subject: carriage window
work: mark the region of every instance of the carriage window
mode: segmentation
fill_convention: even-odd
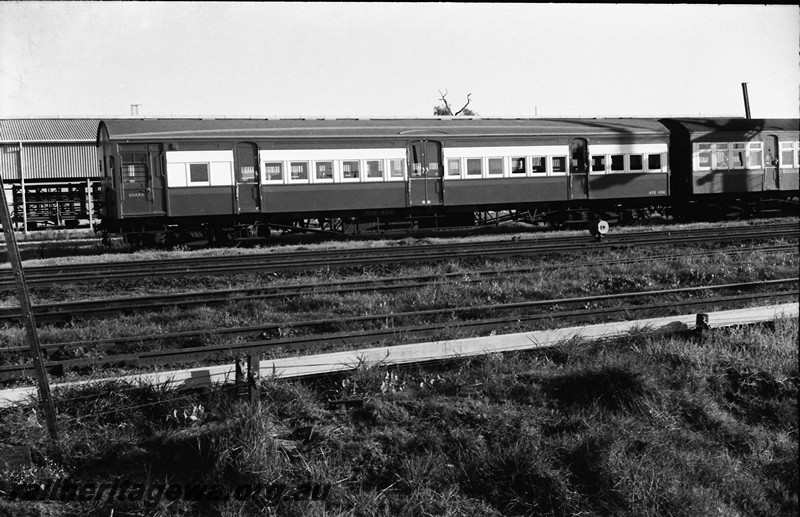
[[[460,176],[461,172],[460,163],[460,159],[448,159],[448,176]]]
[[[728,143],[715,143],[714,146],[714,151],[713,155],[714,159],[714,169],[729,169],[728,152]]]
[[[547,171],[546,161],[546,157],[542,156],[535,156],[531,158],[532,168],[532,173],[546,173]]]
[[[763,158],[763,151],[762,142],[750,142],[748,145],[748,164],[749,168],[762,168]]]
[[[122,167],[123,176],[126,183],[142,183],[146,181],[147,173],[147,166],[144,164],[123,164]]]
[[[655,171],[661,171],[661,154],[649,154],[647,157],[647,162],[648,170]]]
[[[567,169],[566,168],[567,161],[566,157],[552,157],[552,173],[565,173]]]
[[[606,169],[606,156],[601,155],[599,156],[592,156],[592,172],[604,172]]]
[[[194,183],[201,182],[209,182],[209,166],[206,162],[202,164],[189,164],[190,174],[190,182]]]
[[[359,179],[359,161],[342,161],[342,177],[345,179]]]
[[[256,175],[255,171],[255,167],[251,166],[242,166],[239,168],[240,172],[240,181],[247,182],[251,182],[255,181]]]
[[[467,159],[467,176],[482,176],[482,159],[472,159]]]
[[[571,173],[588,173],[589,169],[587,143],[584,139],[575,139],[570,143],[571,167]]]
[[[711,169],[711,144],[704,144],[700,143],[702,144],[697,144],[698,169]]]
[[[745,167],[745,160],[746,154],[745,147],[745,143],[733,143],[732,146],[731,158],[731,162],[732,168],[741,169]]]
[[[308,162],[291,162],[291,180],[308,180]]]
[[[264,168],[265,173],[266,177],[266,181],[282,181],[282,162],[275,162],[273,163],[265,163]]]
[[[329,180],[333,178],[333,162],[316,162],[315,169],[315,178],[319,180]]]
[[[148,157],[146,153],[127,153],[121,155],[121,172],[122,178],[125,183],[143,183],[147,182],[148,176],[148,169],[147,165]],[[113,169],[113,160],[112,162],[112,171]]]
[[[379,179],[383,177],[383,173],[384,169],[382,160],[366,160],[366,172],[367,178]]]
[[[390,176],[394,178],[404,178],[404,167],[402,159],[391,159],[390,162]]]
[[[525,158],[521,157],[511,158],[511,174],[526,174],[526,163]]]
[[[794,162],[794,155],[795,155],[793,142],[780,142],[780,164],[781,168],[793,168],[797,165]]]
[[[625,171],[624,162],[624,155],[611,155],[611,171]]]
[[[488,174],[493,175],[503,175],[503,158],[488,158]]]
[[[639,171],[643,170],[643,159],[642,155],[630,155],[629,158],[630,171]]]

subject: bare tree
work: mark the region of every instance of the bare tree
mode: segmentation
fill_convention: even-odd
[[[434,116],[457,116],[461,115],[466,116],[476,116],[478,114],[466,107],[469,105],[471,93],[467,94],[467,101],[461,109],[454,113],[453,112],[446,98],[447,90],[443,93],[439,90],[440,99],[443,103],[443,105],[434,106]]]

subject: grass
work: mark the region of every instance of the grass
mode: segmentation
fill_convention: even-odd
[[[148,485],[167,482],[220,483],[229,490],[243,484],[331,485],[325,501],[272,501],[267,498],[220,502],[116,502],[113,515],[516,515],[795,515],[798,510],[798,324],[796,319],[763,326],[710,332],[703,343],[678,335],[657,338],[638,333],[613,343],[574,343],[526,354],[497,354],[450,365],[394,370],[363,368],[351,374],[305,382],[263,381],[261,407],[253,409],[232,389],[177,393],[150,387],[100,386],[56,393],[62,442],[50,444],[40,419],[30,407],[0,411],[0,443],[30,446],[34,465],[0,472],[0,491],[14,483],[62,478],[100,482],[119,477]],[[676,260],[653,262],[642,249],[611,250],[595,257],[595,266],[569,267],[577,259],[552,256],[529,260],[455,261],[439,264],[277,274],[119,282],[33,289],[34,302],[312,282],[393,275],[463,273],[458,279],[394,293],[365,291],[341,296],[318,293],[267,303],[258,301],[75,321],[66,326],[42,326],[39,339],[49,342],[354,315],[394,313],[415,309],[491,304],[628,291],[763,280],[797,275],[798,253],[766,253],[757,246],[739,255],[727,253],[739,248],[733,244],[708,257],[691,256],[692,247]],[[0,515],[109,515],[111,507],[99,504],[10,502],[0,493]],[[530,265],[535,271],[470,281],[476,269],[506,269]],[[23,344],[21,328],[0,328],[2,344]],[[362,399],[361,407],[330,409],[329,399]],[[312,426],[314,432],[305,440],[291,440],[293,430]],[[469,335],[455,324],[441,339]],[[10,297],[1,304],[16,305]]]
[[[797,318],[765,325],[712,331],[701,342],[685,335],[651,336],[639,332],[613,342],[593,343],[577,342],[527,353],[495,354],[446,365],[400,369],[363,368],[348,374],[301,382],[262,380],[262,403],[253,408],[231,389],[180,394],[149,387],[96,387],[56,394],[62,442],[51,444],[27,407],[2,412],[0,442],[31,446],[35,465],[0,476],[5,482],[63,477],[97,482],[119,477],[146,484],[159,482],[220,483],[229,489],[244,484],[330,484],[325,501],[230,500],[225,502],[165,501],[150,504],[127,501],[113,505],[114,515],[320,515],[334,516],[443,515],[636,515],[796,515],[798,511],[798,328]],[[108,515],[112,507],[88,503],[14,503],[0,497],[0,515]],[[328,399],[361,399],[361,407],[329,407]],[[294,429],[312,427],[304,439],[292,438]],[[194,422],[180,415],[194,412],[202,417]]]

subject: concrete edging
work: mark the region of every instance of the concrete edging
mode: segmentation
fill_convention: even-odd
[[[492,353],[527,350],[551,346],[577,339],[590,340],[615,338],[636,330],[660,332],[695,329],[696,313],[686,315],[571,327],[559,329],[392,346],[260,361],[260,375],[281,378],[295,378],[355,369],[361,365],[399,365],[482,355]],[[114,381],[141,384],[168,385],[175,388],[200,387],[235,382],[235,364],[213,366],[50,385],[54,389]],[[708,313],[710,329],[770,321],[780,317],[797,317],[800,312],[800,303],[788,303],[776,305]],[[28,401],[36,395],[36,386],[0,390],[0,409]]]

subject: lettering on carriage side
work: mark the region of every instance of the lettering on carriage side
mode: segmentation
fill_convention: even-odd
[[[655,195],[666,195],[666,190],[664,189],[660,189],[662,190],[653,190],[649,191],[648,195],[654,196]]]

